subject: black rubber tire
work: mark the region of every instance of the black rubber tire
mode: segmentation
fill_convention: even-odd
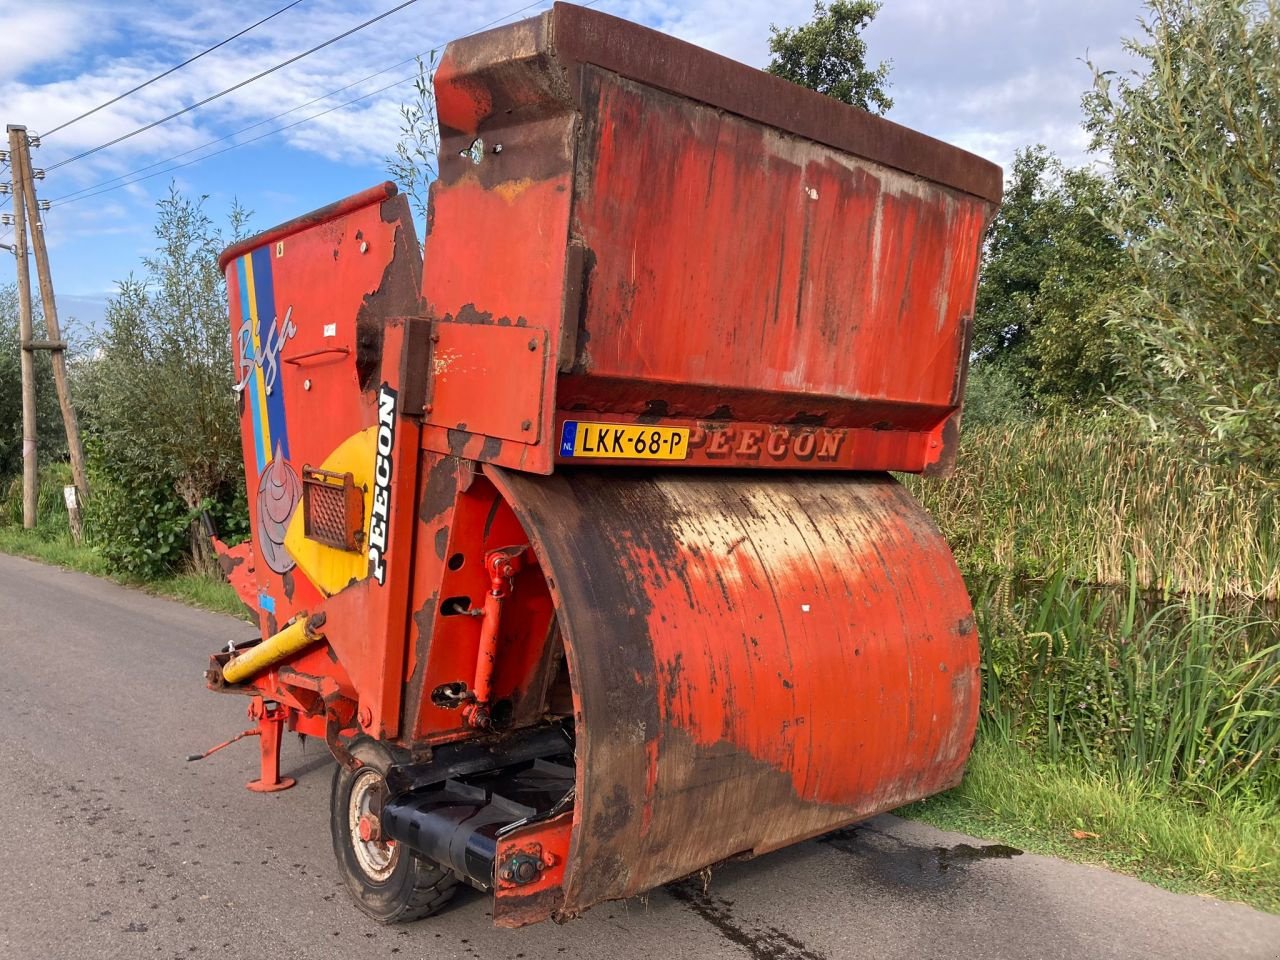
[[[349,807],[352,791],[359,777],[368,775],[368,768],[384,775],[392,762],[388,750],[374,740],[362,739],[352,744],[349,751],[365,766],[354,772],[339,764],[332,779],[330,813],[332,842],[340,873],[357,906],[372,919],[388,924],[418,920],[439,911],[453,896],[459,881],[452,873],[404,848],[400,849],[388,876],[380,881],[367,873],[358,859],[350,823]]]

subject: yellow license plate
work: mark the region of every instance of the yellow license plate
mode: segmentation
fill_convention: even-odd
[[[673,460],[683,460],[689,456],[689,428],[567,421],[562,426],[560,450],[561,457]]]

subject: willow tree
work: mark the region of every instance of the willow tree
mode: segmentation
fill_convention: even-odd
[[[216,260],[222,247],[243,235],[248,213],[234,204],[227,237],[204,211],[204,198],[190,199],[173,188],[157,204],[156,249],[143,260],[143,275],[125,278],[109,302],[94,359],[84,375],[90,460],[96,476],[92,521],[107,561],[117,570],[146,577],[164,574],[191,558],[203,567],[212,563],[212,554],[200,520],[206,513],[225,534],[242,534],[245,527],[244,482],[225,282]]]
[[[1094,147],[1110,158],[1116,196],[1115,228],[1132,263],[1136,281],[1111,306],[1111,320],[1134,378],[1143,385],[1141,409],[1166,436],[1192,441],[1199,452],[1244,464],[1273,479],[1280,478],[1280,0],[1149,0],[1140,35],[1126,44],[1141,65],[1125,75],[1095,70],[1095,83],[1083,102]]]

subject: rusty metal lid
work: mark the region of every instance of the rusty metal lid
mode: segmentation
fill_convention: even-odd
[[[300,216],[262,232],[243,239],[227,247],[218,257],[219,269],[225,270],[228,263],[248,252],[328,221],[336,219],[360,208],[384,201],[398,194],[398,188],[393,182],[388,181]]]
[[[588,63],[647,85],[686,97],[880,164],[998,203],[1003,192],[1001,167],[961,149],[767,73],[654,30],[609,15],[567,3],[557,3],[547,14],[555,58],[573,77],[574,68]]]

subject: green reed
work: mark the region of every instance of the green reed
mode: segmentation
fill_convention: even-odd
[[[1245,469],[1189,463],[1126,422],[1056,418],[1026,424],[969,429],[962,434],[956,473],[943,480],[905,479],[942,528],[965,572],[1047,577],[1059,572],[1084,583],[1125,584],[1134,566],[1139,584],[1164,596],[1187,594],[1280,598],[1280,487],[1265,485]]]
[[[983,722],[987,735],[1012,742],[1045,760],[1077,762],[1090,772],[1143,781],[1179,793],[1253,798],[1280,803],[1280,623],[1254,605],[1190,598],[1154,601],[1140,587],[1138,562],[1130,562],[1124,590],[1078,584],[1064,572],[1037,583],[1019,582],[1008,576],[980,578],[972,585],[984,659]]]

